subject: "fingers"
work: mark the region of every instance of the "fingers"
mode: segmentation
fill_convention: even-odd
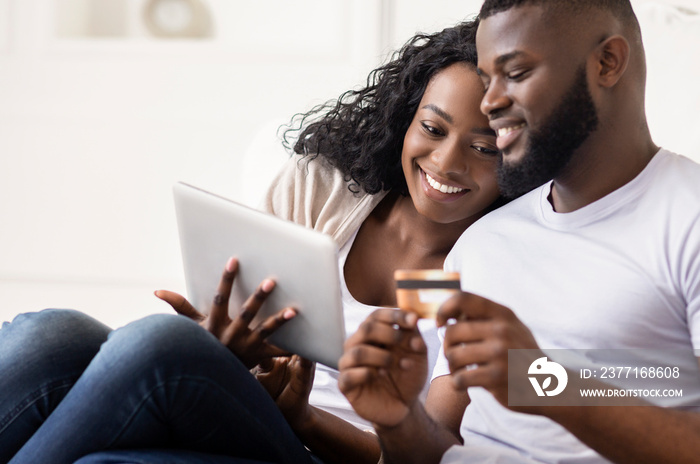
[[[239,264],[238,260],[233,257],[227,261],[218,286],[217,291],[212,303],[211,318],[215,320],[226,320],[228,317],[228,305],[235,276],[238,270]]]
[[[346,341],[346,346],[358,344],[371,344],[384,347],[388,347],[401,344],[408,341],[411,334],[418,332],[417,325],[418,317],[413,313],[391,309],[378,309],[365,319],[356,332],[349,337]]]
[[[265,358],[260,361],[260,362],[257,367],[258,367],[258,373],[267,373],[271,371],[274,367],[275,365],[275,358]]]
[[[247,329],[251,322],[257,314],[262,305],[275,287],[276,283],[270,279],[264,279],[253,294],[244,302],[240,312],[233,325],[236,331],[241,331]]]
[[[393,355],[387,350],[369,345],[357,345],[346,350],[339,361],[339,370],[361,367],[388,368],[393,364]]]
[[[445,345],[445,356],[451,371],[453,372],[471,365],[482,365],[502,359],[507,360],[508,352],[506,346],[501,340],[493,339],[489,339],[488,341],[472,343],[462,343],[449,346]]]
[[[187,317],[198,322],[204,319],[204,315],[200,313],[180,294],[166,290],[158,290],[154,292],[155,296],[166,302],[179,314]]]
[[[507,308],[483,297],[465,292],[460,292],[443,303],[438,312],[436,318],[436,322],[439,327],[446,325],[450,319],[454,319],[458,321],[470,320],[489,319],[499,316],[508,311]]]
[[[444,350],[452,375],[455,387],[461,389],[473,386],[480,386],[491,392],[502,404],[507,405],[509,350],[536,349],[537,343],[529,330],[509,308],[473,294],[461,293],[444,303],[438,312],[437,321],[438,325],[446,325],[444,343]],[[450,318],[457,322],[448,324]]]
[[[345,396],[352,395],[353,390],[358,389],[368,384],[373,377],[377,375],[375,370],[358,367],[360,368],[342,368],[338,380],[338,388]]]
[[[296,317],[297,313],[293,308],[285,308],[274,315],[269,317],[263,321],[253,330],[252,339],[255,342],[260,342],[264,340],[284,324],[295,317]]]
[[[488,389],[503,385],[507,385],[507,367],[500,364],[490,364],[486,366],[475,366],[472,368],[462,369],[452,373],[452,380],[456,388],[461,390],[473,386],[479,386]]]
[[[485,321],[467,321],[449,325],[445,330],[444,343],[445,350],[454,345],[479,342],[484,340],[494,333],[493,323]]]
[[[380,309],[371,314],[360,326],[357,331],[346,340],[344,354],[339,363],[340,369],[346,369],[358,367],[368,367],[377,369],[390,368],[397,365],[402,369],[409,369],[413,364],[411,357],[427,353],[427,347],[417,328],[417,316],[413,313],[388,309]]]
[[[315,363],[305,358],[295,354],[292,358],[293,362],[297,363],[300,368],[301,372],[309,372],[315,369]]]
[[[309,390],[310,390],[315,372],[315,363],[298,355],[293,355],[289,364],[292,366],[292,379],[295,383],[296,388],[300,386]]]
[[[417,328],[418,317],[415,313],[411,312],[385,308],[379,308],[372,313],[367,319],[367,321],[375,321],[393,325],[400,329],[411,330]]]

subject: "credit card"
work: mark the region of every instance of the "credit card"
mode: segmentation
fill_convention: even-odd
[[[396,283],[396,294],[398,307],[404,310],[414,312],[423,318],[435,318],[438,310],[444,301],[460,291],[460,276],[458,272],[447,272],[437,269],[429,269],[427,270],[396,270],[394,276]]]

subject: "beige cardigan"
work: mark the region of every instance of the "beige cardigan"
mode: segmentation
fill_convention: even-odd
[[[320,157],[310,160],[299,155],[294,155],[285,163],[267,191],[260,209],[269,213],[330,235],[341,248],[355,232],[356,232],[370,213],[385,196],[387,192],[371,195],[364,192],[354,193],[348,189],[348,183],[341,172],[329,164],[324,158]]]

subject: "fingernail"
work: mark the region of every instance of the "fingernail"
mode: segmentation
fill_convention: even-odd
[[[283,314],[283,318],[286,320],[288,320],[294,318],[296,315],[297,314],[295,310],[291,309],[287,309]]]
[[[228,273],[232,272],[235,270],[236,260],[234,257],[231,257],[227,262],[225,268]]]
[[[415,351],[419,351],[422,346],[421,339],[420,337],[416,336],[417,337],[413,337],[410,341],[410,344],[411,348]]]
[[[274,281],[269,279],[265,279],[262,283],[261,287],[263,291],[267,292],[271,292],[275,285]]]
[[[406,316],[406,322],[411,325],[416,324],[418,319],[418,316],[414,313],[408,313]]]

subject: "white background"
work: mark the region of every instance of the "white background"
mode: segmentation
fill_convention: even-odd
[[[16,313],[50,307],[70,307],[84,311],[115,327],[146,314],[170,310],[151,294],[157,288],[185,291],[170,190],[174,181],[183,180],[254,205],[285,155],[274,134],[279,123],[364,82],[367,74],[416,31],[435,31],[476,13],[482,1],[449,0],[259,0],[202,0],[212,18],[208,39],[158,39],[149,34],[142,17],[145,0],[0,0],[0,320],[10,320]],[[657,143],[700,160],[700,90],[700,19],[685,10],[700,11],[699,0],[638,1],[633,1],[642,22],[649,61],[648,119]],[[105,38],[104,31],[119,31]]]

